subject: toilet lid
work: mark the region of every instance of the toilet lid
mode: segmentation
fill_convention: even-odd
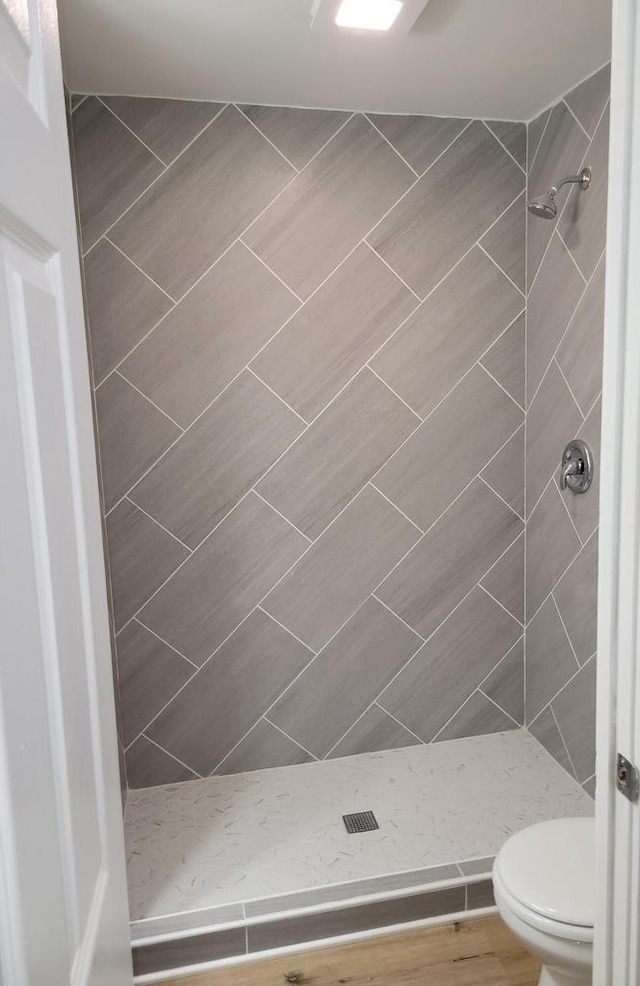
[[[525,907],[552,920],[576,926],[593,927],[595,905],[594,818],[569,818],[542,822],[520,831],[508,840],[498,854],[495,867],[506,889]]]

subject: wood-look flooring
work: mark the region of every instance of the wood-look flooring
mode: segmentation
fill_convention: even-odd
[[[172,980],[163,986],[285,986],[288,982],[302,986],[432,986],[537,986],[541,966],[520,945],[497,916],[397,934],[358,942],[228,967],[186,978]]]

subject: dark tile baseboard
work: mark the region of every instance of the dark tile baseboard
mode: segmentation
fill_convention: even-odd
[[[187,915],[182,915],[170,928],[170,917],[134,922],[133,958],[135,976],[141,977],[290,946],[340,937],[448,915],[472,914],[477,910],[494,905],[491,879],[487,877],[493,860],[487,859],[470,864],[467,870],[476,870],[465,876],[462,865],[453,880],[449,874],[457,867],[440,867],[308,892],[287,895],[225,908],[213,908],[204,912],[193,912],[192,921],[200,921],[199,927],[188,928]],[[366,896],[374,893],[378,899],[367,901]],[[218,924],[221,919],[227,921],[226,925]],[[429,883],[434,883],[433,889],[427,889]]]

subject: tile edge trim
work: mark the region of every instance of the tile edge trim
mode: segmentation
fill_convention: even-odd
[[[293,925],[296,918],[327,918],[345,911],[345,919],[354,911],[354,917],[364,908],[385,902],[406,901],[422,897],[427,908],[430,896],[458,889],[464,893],[464,907],[458,911],[444,911],[411,921],[400,920],[384,926],[391,930],[415,924],[420,927],[423,921],[446,923],[453,920],[470,920],[487,907],[473,908],[468,906],[468,888],[483,884],[491,886],[490,874],[485,873],[429,884],[422,887],[411,887],[355,898],[277,912],[213,926],[190,929],[134,940],[132,944],[134,957],[173,948],[179,949],[182,941],[186,964],[139,974],[134,981],[143,983],[160,981],[157,976],[177,976],[180,970],[187,969],[190,975],[204,963],[200,962],[189,964],[186,955],[190,949],[205,945],[204,939],[211,939],[212,948],[216,940],[233,931],[265,928],[292,921],[292,937],[295,933]],[[274,956],[283,949],[320,947],[324,944],[373,932],[382,933],[373,913],[371,925],[363,930],[342,935],[331,935],[306,941],[297,941],[256,951],[250,949],[247,934],[244,949],[226,957],[205,963],[206,968],[214,968],[221,962],[238,961],[250,955]],[[457,918],[451,915],[463,915]]]
[[[233,957],[174,968],[166,971],[134,975],[134,986],[150,986],[185,976],[192,976],[217,970],[251,963],[269,958],[285,957],[303,952],[382,937],[402,932],[465,922],[497,914],[497,908],[493,906],[469,911],[461,911],[439,915],[400,924],[389,925],[335,937],[303,942],[259,952],[243,953]]]

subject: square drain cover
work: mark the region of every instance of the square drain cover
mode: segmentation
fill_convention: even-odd
[[[360,833],[379,829],[378,823],[372,811],[361,812],[344,815],[342,816],[346,829],[349,834]]]

